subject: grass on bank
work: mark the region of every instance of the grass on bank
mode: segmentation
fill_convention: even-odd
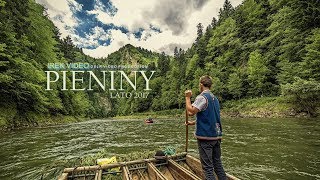
[[[307,115],[305,114],[296,112],[293,107],[285,98],[281,97],[259,97],[261,98],[244,99],[227,101],[221,103],[221,114],[222,118],[229,117],[268,117],[272,118],[277,117],[302,117]],[[185,109],[171,109],[173,110],[154,111],[139,113],[134,114],[125,116],[120,116],[112,117],[115,119],[143,119],[148,117],[157,118],[164,118],[181,117],[185,117]]]
[[[5,105],[7,106],[0,106],[0,130],[7,130],[20,128],[29,127],[42,126],[46,126],[56,124],[60,124],[76,122],[83,121],[87,119],[89,118],[80,117],[68,116],[58,114],[55,116],[51,116],[47,114],[41,114],[32,112],[28,112],[23,116],[19,115],[16,108],[13,107],[9,105]]]
[[[233,100],[225,102],[222,105],[221,116],[224,117],[286,117],[299,116],[303,116],[303,114],[300,114],[294,111],[292,104],[289,103],[285,98],[281,97],[262,97],[258,98],[245,99],[237,100]]]
[[[232,117],[243,118],[272,118],[295,117],[308,117],[308,114],[305,112],[298,112],[290,102],[284,97],[268,97],[252,98],[236,100],[232,100],[224,102],[221,102],[221,114],[222,118]],[[134,115],[120,116],[112,117],[115,119],[143,119],[148,117],[157,118],[164,118],[183,117],[186,115],[184,114],[185,110],[183,109],[174,109],[170,110],[166,110],[153,112],[154,111],[132,114]],[[320,114],[320,108],[317,113]]]

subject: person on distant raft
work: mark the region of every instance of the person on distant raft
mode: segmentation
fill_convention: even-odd
[[[204,75],[200,79],[199,87],[201,94],[197,96],[193,104],[192,105],[190,99],[192,95],[192,90],[185,90],[186,103],[186,107],[189,115],[196,115],[196,121],[188,121],[186,125],[196,125],[195,136],[197,139],[200,158],[205,177],[206,180],[215,180],[214,171],[218,177],[219,180],[226,180],[226,174],[223,168],[221,160],[221,150],[220,146],[222,137],[222,128],[220,118],[220,108],[218,99],[210,91],[212,84],[212,80],[210,76]]]

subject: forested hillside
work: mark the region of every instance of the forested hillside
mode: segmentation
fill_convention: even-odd
[[[126,63],[126,57],[141,63],[150,63],[157,60],[158,54],[146,50],[141,48],[135,48],[129,45],[120,49],[118,53],[111,54],[109,59],[95,59],[83,54],[82,50],[74,46],[70,37],[61,39],[58,30],[45,14],[44,8],[33,0],[25,1],[24,0],[6,1],[0,0],[0,6],[1,10],[0,15],[1,22],[0,27],[0,35],[1,39],[0,48],[0,111],[0,126],[17,127],[28,124],[36,125],[40,122],[50,121],[68,116],[84,117],[95,118],[111,116],[112,102],[108,98],[108,92],[100,91],[62,91],[57,87],[53,86],[51,91],[46,91],[46,76],[45,71],[48,70],[47,63],[53,63],[87,62],[94,64],[105,64],[103,63],[117,64]],[[70,83],[71,76],[69,76],[66,83]]]
[[[245,0],[240,6],[233,8],[229,1],[225,1],[224,5],[220,10],[218,19],[213,18],[211,25],[205,28],[202,24],[198,25],[197,38],[192,46],[186,51],[176,48],[173,57],[128,45],[104,59],[94,59],[84,54],[81,49],[73,45],[70,37],[64,38],[60,37],[59,31],[49,19],[43,7],[32,0],[0,0],[0,125],[13,127],[47,121],[53,117],[71,116],[97,118],[118,115],[126,115],[138,112],[164,110],[184,107],[183,91],[187,88],[192,88],[197,93],[199,77],[206,73],[214,78],[213,92],[217,94],[222,102],[259,97],[275,97],[282,96],[295,107],[295,111],[305,111],[311,115],[315,115],[320,95],[320,2],[316,0],[305,1],[301,0]],[[45,91],[47,62],[61,63],[74,62],[86,62],[94,64],[147,64],[150,70],[157,70],[151,81],[152,92],[146,99],[109,99],[109,91],[62,91],[55,87],[53,91]]]
[[[157,84],[162,84],[160,97],[153,100],[152,108],[157,110],[175,107],[180,107],[184,100],[182,96],[185,89],[190,88],[197,92],[199,77],[204,74],[208,74],[214,78],[213,90],[223,103],[230,100],[248,99],[259,97],[276,97],[281,96],[284,101],[290,103],[296,112],[304,112],[315,116],[316,108],[319,104],[320,80],[320,20],[320,1],[284,0],[279,1],[271,0],[246,0],[239,6],[234,8],[228,0],[220,10],[218,19],[213,18],[211,25],[205,28],[199,23],[197,27],[197,38],[192,46],[187,52],[175,50],[174,59],[166,75],[166,79],[160,78],[156,79]]]
[[[52,90],[54,91],[45,91],[46,75],[44,72],[47,68],[47,62],[62,62],[60,63],[75,61],[93,61],[93,59],[83,55],[79,49],[73,46],[70,38],[60,40],[58,29],[53,24],[44,13],[44,8],[33,1],[25,1],[21,0],[11,1],[6,1],[0,0],[1,9],[0,14],[1,23],[0,28],[0,35],[1,39],[0,50],[1,61],[0,68],[0,91],[1,97],[0,102],[1,106],[0,121],[2,125],[12,126],[16,127],[22,124],[27,124],[37,123],[37,121],[46,121],[50,116],[65,115],[90,115],[85,112],[90,108],[93,108],[92,115],[95,116],[101,111],[100,106],[94,106],[95,101],[93,96],[91,102],[88,96],[85,92],[62,91]]]

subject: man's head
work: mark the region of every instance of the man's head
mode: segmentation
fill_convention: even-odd
[[[201,92],[207,89],[210,89],[212,85],[212,80],[210,76],[206,75],[205,75],[201,77],[200,78],[199,88],[200,92]]]

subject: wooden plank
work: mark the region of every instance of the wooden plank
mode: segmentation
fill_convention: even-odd
[[[122,169],[122,176],[123,178],[121,179],[126,180],[132,180],[132,177],[127,166],[123,166]]]
[[[167,166],[160,166],[162,167],[158,168],[163,175],[169,180],[175,180],[175,179],[171,173]]]
[[[153,163],[149,162],[147,165],[148,169],[148,172],[150,179],[155,180],[167,180],[167,178],[155,167]]]
[[[196,173],[194,174],[197,174],[200,178],[205,179],[205,178],[202,168],[200,160],[192,156],[188,155],[186,155],[186,162],[189,167]],[[230,180],[240,180],[240,179],[227,173],[226,172],[227,179]],[[216,179],[217,177],[215,173]]]
[[[95,176],[95,180],[101,180],[102,178],[102,170],[100,169],[101,170],[97,170]]]
[[[131,170],[130,172],[132,176],[132,180],[149,180],[148,174],[146,172],[139,170],[135,170],[132,172]]]
[[[101,168],[101,166],[97,165],[95,166],[86,166],[80,167],[70,168],[66,168],[64,169],[64,173],[80,172],[83,171],[95,171]]]
[[[171,173],[174,177],[176,179],[193,180],[201,180],[200,178],[191,172],[180,165],[174,161],[172,160],[168,160],[168,167]]]
[[[142,174],[140,170],[137,170],[138,174],[140,178],[138,179],[145,180],[145,178],[143,174]]]
[[[206,179],[205,178],[202,168],[200,160],[192,156],[188,155],[186,155],[186,162],[187,164],[194,173],[202,179]]]
[[[228,180],[240,180],[240,179],[234,176],[227,173],[226,173]]]
[[[68,176],[68,173],[64,173],[60,176],[59,176],[58,180],[67,180]]]

